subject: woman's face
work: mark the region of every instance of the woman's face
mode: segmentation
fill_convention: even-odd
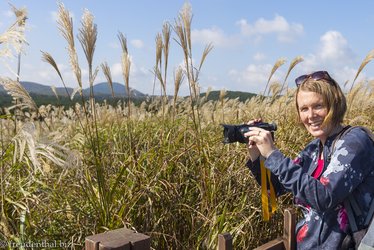
[[[298,111],[301,121],[304,125],[308,132],[313,136],[320,139],[323,143],[325,142],[330,130],[329,126],[322,128],[321,126],[324,120],[328,113],[328,110],[325,103],[324,103],[322,95],[314,92],[300,90],[297,96],[297,100],[299,109]]]

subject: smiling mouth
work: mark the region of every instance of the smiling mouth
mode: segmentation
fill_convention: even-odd
[[[320,122],[316,122],[318,123],[309,123],[309,126],[313,128],[318,128],[323,124]]]

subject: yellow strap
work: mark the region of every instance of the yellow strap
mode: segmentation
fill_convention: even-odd
[[[277,208],[275,192],[270,178],[271,174],[270,170],[265,168],[264,161],[263,159],[260,160],[261,178],[261,198],[262,204],[263,220],[265,221],[269,221],[270,217],[269,206],[269,198],[267,186],[268,181],[269,182],[270,190],[270,197],[271,213],[275,212]]]
[[[261,176],[261,196],[262,206],[263,220],[268,222],[270,217],[269,212],[268,198],[267,191],[267,177],[265,165],[264,166],[264,162],[261,158],[260,162]]]
[[[275,191],[271,180],[271,173],[269,169],[266,169],[267,174],[270,188],[270,201],[271,209],[271,213],[274,213],[276,211],[277,207]]]

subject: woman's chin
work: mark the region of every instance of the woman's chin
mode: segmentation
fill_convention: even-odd
[[[324,135],[324,131],[320,128],[313,128],[309,127],[308,130],[310,134],[314,137],[316,137],[316,138]]]

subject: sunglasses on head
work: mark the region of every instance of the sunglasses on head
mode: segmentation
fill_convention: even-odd
[[[324,80],[328,81],[331,85],[335,84],[335,82],[328,73],[327,71],[317,71],[310,74],[302,75],[296,78],[295,81],[297,87],[298,87],[308,79],[312,79],[316,81],[320,80]]]

